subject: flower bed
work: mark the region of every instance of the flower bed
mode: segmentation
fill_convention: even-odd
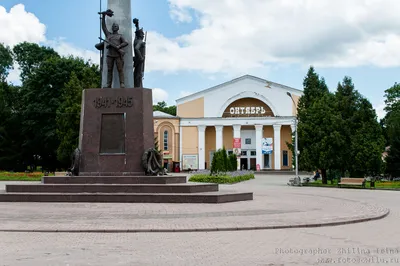
[[[192,174],[188,182],[214,183],[223,184],[232,184],[256,178],[254,176],[254,172],[252,171],[236,171],[220,173],[213,175],[210,174],[212,173],[208,170],[200,170],[198,171],[194,171],[189,173]]]
[[[41,172],[26,173],[18,172],[0,172],[0,181],[41,181],[41,179],[44,174]]]

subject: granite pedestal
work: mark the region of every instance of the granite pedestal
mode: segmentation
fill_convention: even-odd
[[[142,155],[146,149],[154,147],[153,115],[152,104],[152,93],[151,89],[137,88],[117,89],[87,89],[83,91],[82,103],[80,137],[79,146],[81,152],[80,167],[80,175],[87,176],[121,176],[144,175],[144,170],[141,163]]]

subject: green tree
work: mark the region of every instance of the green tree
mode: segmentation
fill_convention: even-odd
[[[167,106],[167,103],[164,101],[160,102],[159,102],[155,105],[153,105],[153,111],[160,111],[171,115],[176,116],[176,106]]]
[[[52,57],[60,57],[57,52],[53,49],[49,47],[39,46],[38,44],[26,42],[16,44],[13,49],[15,60],[19,64],[21,72],[21,79],[23,83],[31,73],[40,66],[41,63]]]
[[[381,127],[377,119],[376,113],[371,104],[367,99],[361,97],[356,110],[352,119],[352,123],[353,131],[351,132],[350,141],[351,145],[345,148],[350,153],[351,163],[347,169],[352,177],[363,177],[366,175],[377,175],[381,173],[382,163],[382,153],[384,150],[385,144],[385,140],[383,136]]]
[[[228,156],[229,166],[229,171],[236,171],[237,169],[237,158],[236,154],[233,153]]]
[[[325,130],[319,120],[324,121],[329,120],[330,116],[334,114],[331,112],[332,107],[330,102],[325,105],[326,101],[330,100],[329,92],[324,79],[319,77],[315,70],[311,65],[303,82],[303,87],[304,91],[302,97],[300,97],[297,110],[298,126],[298,148],[300,152],[299,161],[299,169],[311,171],[315,170],[320,165],[319,158],[319,152],[321,151],[321,147],[319,146],[321,129]],[[320,115],[326,108],[328,116],[325,120]],[[322,172],[323,182],[326,182],[326,176],[324,171]],[[294,157],[294,149],[292,149],[293,155]]]
[[[386,158],[386,173],[393,177],[400,177],[400,84],[395,83],[394,85],[385,91],[385,107],[386,115],[384,119],[384,126],[387,133],[387,141],[389,146],[388,155]]]
[[[56,124],[57,122],[57,133],[60,143],[57,149],[57,159],[61,162],[64,167],[70,164],[71,155],[75,148],[77,148],[79,143],[79,138],[80,120],[82,96],[83,89],[94,88],[100,87],[100,83],[101,83],[99,70],[97,66],[88,64],[83,69],[81,79],[78,79],[77,74],[73,71],[71,74],[70,80],[66,83],[61,96],[60,105],[57,111]]]
[[[66,58],[53,56],[41,63],[37,68],[33,69],[31,74],[25,80],[23,86],[23,101],[25,106],[23,112],[24,119],[22,128],[25,140],[24,146],[30,151],[25,161],[30,161],[34,158],[40,158],[42,166],[46,169],[60,167],[57,157],[57,150],[60,144],[60,138],[65,139],[56,130],[58,128],[56,116],[60,106],[67,109],[62,103],[64,99],[62,97],[63,93],[68,97],[74,94],[64,93],[65,86],[70,80],[72,73],[75,72],[78,80],[85,80],[89,72],[85,69],[92,67],[82,59],[71,57]],[[74,128],[75,122],[69,125]],[[75,104],[80,105],[79,99]],[[74,112],[78,109],[71,107]],[[65,135],[71,135],[67,131]],[[61,128],[66,128],[62,125]],[[37,165],[39,163],[33,162]]]
[[[11,50],[8,46],[4,46],[4,44],[0,43],[0,81],[1,83],[5,82],[6,79],[8,75],[10,69],[12,69],[13,63],[12,51]]]

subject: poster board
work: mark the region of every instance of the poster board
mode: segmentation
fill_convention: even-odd
[[[189,170],[187,169],[195,170],[199,169],[198,164],[198,155],[196,154],[192,154],[194,155],[182,155],[182,170]]]
[[[273,148],[273,138],[262,138],[262,154],[272,154]]]

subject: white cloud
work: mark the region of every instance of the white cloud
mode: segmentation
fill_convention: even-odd
[[[48,40],[46,37],[46,26],[42,23],[39,20],[35,15],[25,10],[25,6],[22,4],[18,4],[11,8],[8,13],[4,6],[0,6],[0,42],[12,47],[17,44],[24,41],[34,43],[43,44],[51,47],[62,56],[67,56],[72,55],[84,58],[98,64],[100,60],[99,53],[89,50],[82,49],[67,42],[62,38],[55,40]],[[14,69],[10,71],[7,80],[17,85],[21,83],[19,77],[20,73],[18,64],[14,64]]]
[[[187,23],[192,21],[192,18],[188,10],[187,9],[183,9],[173,4],[170,4],[170,15],[172,19],[178,22],[185,22]]]
[[[20,76],[21,72],[18,64],[14,63],[13,68],[13,69],[9,71],[9,73],[7,77],[7,81],[17,86],[20,85],[21,85]]]
[[[68,56],[72,55],[78,57],[85,58],[83,59],[89,60],[93,63],[99,64],[100,60],[100,57],[99,52],[96,52],[91,50],[87,50],[77,47],[74,45],[64,41],[63,39],[59,39],[57,40],[47,41],[46,44],[54,49],[56,52],[62,56]]]
[[[168,93],[164,90],[159,88],[156,88],[152,89],[152,92],[153,104],[164,101],[167,102],[168,98]]]
[[[4,6],[0,6],[0,42],[6,45],[13,46],[21,42],[25,41],[29,42],[38,43],[46,40],[45,35],[46,30],[46,26],[40,22],[38,18],[33,14],[25,11],[24,5],[18,4],[11,8],[8,13]]]
[[[386,113],[386,111],[384,109],[386,105],[385,104],[384,100],[381,100],[380,102],[373,106],[377,114],[378,120],[379,120],[385,117]]]
[[[149,32],[148,49],[149,58],[148,62],[149,70],[159,70],[170,72],[181,70],[200,70],[207,73],[225,72],[232,73],[247,72],[270,64],[291,63],[329,67],[353,67],[365,65],[372,65],[380,67],[400,66],[400,17],[397,12],[400,8],[400,1],[396,0],[239,0],[229,0],[169,0],[171,8],[170,15],[180,22],[189,21],[190,16],[189,11],[199,13],[199,28],[174,39],[168,39],[154,32]]]

